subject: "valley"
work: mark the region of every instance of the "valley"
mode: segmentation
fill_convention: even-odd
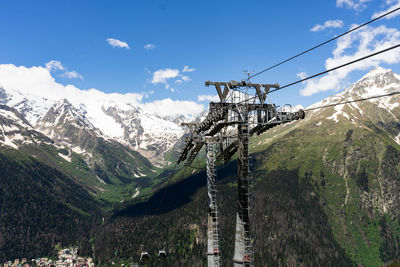
[[[181,266],[185,264],[202,267],[206,261],[207,193],[204,155],[196,163],[197,169],[177,167],[173,173],[174,164],[184,139],[184,129],[179,126],[175,136],[167,147],[146,146],[151,152],[156,147],[166,163],[162,166],[152,164],[153,152],[147,154],[135,149],[128,139],[107,136],[88,119],[83,111],[64,99],[52,105],[38,117],[39,111],[32,106],[22,108],[11,101],[10,93],[3,89],[0,110],[1,132],[0,136],[1,190],[0,242],[1,260],[16,257],[52,254],[56,243],[64,246],[78,244],[83,254],[94,257],[95,263],[104,264],[114,261],[137,261],[143,247],[153,255],[166,248],[168,266]],[[351,266],[359,264],[366,266],[378,266],[399,258],[400,234],[400,145],[398,141],[400,130],[400,99],[399,95],[308,111],[305,119],[276,127],[250,139],[251,165],[251,213],[256,262],[261,265],[332,265]],[[220,211],[222,263],[228,266],[233,256],[233,234],[236,205],[236,156],[225,165],[218,167],[217,182]],[[387,69],[375,68],[346,90],[309,107],[311,108],[400,90],[400,76]],[[148,265],[157,266],[157,259],[152,255]],[[22,242],[28,235],[31,243]],[[125,127],[125,136],[132,136]],[[118,123],[118,115],[112,117]],[[31,226],[26,229],[27,219]],[[44,239],[38,246],[38,239]],[[55,222],[49,226],[48,220]],[[26,103],[33,102],[27,98]]]

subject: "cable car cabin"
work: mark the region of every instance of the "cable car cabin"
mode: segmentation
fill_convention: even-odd
[[[159,259],[162,259],[160,260],[166,259],[167,255],[166,256],[166,251],[164,250],[160,250],[158,254]]]
[[[148,261],[149,260],[149,256],[148,252],[142,252],[140,257],[140,261],[143,262]]]

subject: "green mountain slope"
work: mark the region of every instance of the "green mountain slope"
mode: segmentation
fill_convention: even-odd
[[[16,258],[27,257],[49,256],[55,253],[54,246],[59,242],[62,246],[73,245],[79,245],[82,254],[91,255],[91,246],[89,242],[92,234],[91,230],[95,229],[95,225],[101,224],[102,212],[99,203],[92,198],[89,193],[71,179],[58,171],[43,164],[31,157],[14,149],[8,148],[0,150],[0,208],[1,212],[0,221],[0,262]]]
[[[150,161],[137,152],[113,140],[108,140],[99,135],[96,131],[84,117],[65,100],[56,111],[52,108],[45,117],[48,128],[38,129],[52,136],[53,140],[30,125],[16,109],[0,104],[0,150],[7,147],[11,147],[27,153],[43,163],[73,178],[99,199],[106,202],[118,202],[130,199],[151,190],[160,180],[155,178],[159,173],[160,169],[153,166]],[[49,122],[57,121],[56,127]],[[69,139],[69,143],[64,142]]]
[[[394,97],[332,107],[309,112],[305,120],[276,127],[262,135],[251,138],[252,191],[251,212],[254,241],[256,266],[276,265],[369,266],[380,266],[400,257],[400,147],[399,143],[400,121],[400,97]],[[127,207],[115,213],[97,233],[95,239],[96,254],[100,261],[123,259],[137,260],[142,249],[154,254],[161,248],[166,248],[170,255],[168,264],[172,266],[190,265],[201,266],[206,261],[205,250],[206,209],[207,205],[205,172],[201,172],[174,183],[161,190],[146,202]],[[224,265],[230,265],[232,261],[236,202],[236,165],[234,161],[219,170],[218,197],[220,204],[221,245]],[[398,75],[377,68],[347,90],[315,105],[324,105],[361,97],[398,90],[400,86]],[[158,262],[153,256],[149,266],[157,266]]]

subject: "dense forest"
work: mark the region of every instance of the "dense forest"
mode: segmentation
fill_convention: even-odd
[[[81,185],[75,183],[72,179],[24,154],[12,149],[3,149],[0,154],[0,262],[26,256],[28,258],[54,255],[54,248],[58,243],[62,246],[73,245],[79,245],[81,254],[92,255],[92,247],[89,241],[96,224],[101,223],[102,210],[98,204]]]
[[[158,266],[157,252],[164,247],[170,255],[165,263],[169,266],[180,266],[184,263],[195,266],[204,266],[206,259],[206,235],[207,201],[205,172],[201,172],[158,192],[147,202],[130,206],[116,213],[109,223],[102,226],[95,236],[95,244],[97,259],[100,263],[112,259],[123,258],[138,261],[142,250],[149,251],[152,257],[149,262],[149,266]],[[255,242],[255,249],[257,266],[263,266],[279,263],[285,265],[293,263],[316,264],[324,264],[331,265],[337,263],[343,266],[352,266],[352,262],[334,239],[326,217],[319,207],[317,199],[303,199],[301,195],[311,188],[307,183],[298,183],[298,172],[277,171],[268,173],[253,190],[252,220]],[[223,266],[229,266],[232,262],[233,255],[236,206],[236,187],[235,182],[236,162],[232,162],[218,171],[218,177],[225,177],[219,181],[220,222],[222,259]]]

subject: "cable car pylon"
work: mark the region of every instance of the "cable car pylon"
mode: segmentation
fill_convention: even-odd
[[[254,134],[260,134],[275,126],[304,118],[305,114],[303,110],[296,111],[278,110],[274,104],[266,104],[265,101],[270,88],[279,88],[279,84],[254,84],[243,80],[239,82],[235,81],[225,82],[217,82],[205,81],[206,86],[215,86],[220,102],[209,102],[209,112],[204,120],[199,123],[183,123],[190,128],[190,133],[185,142],[177,161],[177,165],[185,160],[185,166],[190,166],[202,147],[206,144],[208,205],[207,250],[208,266],[220,266],[221,253],[219,245],[219,227],[218,222],[219,212],[217,203],[216,176],[216,161],[221,161],[225,164],[238,151],[238,194],[235,239],[235,247],[233,261],[235,266],[254,266],[254,256],[253,243],[251,235],[249,201],[249,138]],[[247,92],[251,89],[255,89],[254,97]]]

